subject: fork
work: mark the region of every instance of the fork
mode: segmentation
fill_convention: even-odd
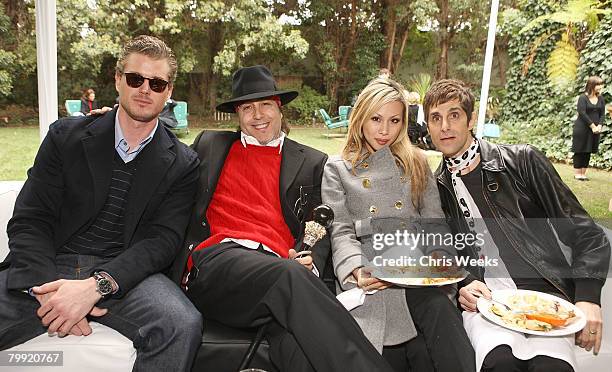
[[[497,300],[485,298],[481,293],[470,290],[468,292],[474,296],[478,298],[482,298],[487,301],[492,302],[494,302],[502,306],[508,311],[514,313],[522,313],[522,312],[515,310],[514,310],[507,305]]]

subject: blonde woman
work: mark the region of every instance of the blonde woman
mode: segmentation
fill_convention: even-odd
[[[348,138],[341,156],[332,157],[326,165],[322,183],[322,200],[334,209],[335,218],[331,231],[333,261],[340,288],[344,291],[359,287],[368,292],[377,291],[364,297],[366,302],[350,311],[367,337],[397,371],[464,371],[475,371],[474,353],[462,325],[461,317],[455,303],[450,301],[445,291],[437,288],[404,289],[373,277],[370,267],[378,252],[374,249],[372,231],[394,233],[384,221],[407,221],[420,218],[438,221],[437,226],[427,231],[447,231],[436,185],[423,153],[411,144],[407,134],[407,105],[403,87],[391,79],[379,77],[371,81],[358,96],[349,120]],[[452,247],[443,255],[455,254]]]

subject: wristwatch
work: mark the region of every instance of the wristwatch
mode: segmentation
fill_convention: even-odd
[[[93,277],[96,282],[96,290],[102,297],[103,298],[112,293],[113,292],[113,288],[110,280],[103,275],[98,272],[93,273]]]

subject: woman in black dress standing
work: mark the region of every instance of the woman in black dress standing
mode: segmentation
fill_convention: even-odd
[[[585,89],[585,93],[580,95],[577,105],[578,115],[573,127],[572,151],[574,152],[573,160],[574,168],[574,178],[578,180],[588,180],[586,173],[589,164],[591,153],[596,153],[598,149],[600,134],[605,117],[605,103],[602,94],[604,83],[600,77],[596,76],[592,76],[588,78]]]

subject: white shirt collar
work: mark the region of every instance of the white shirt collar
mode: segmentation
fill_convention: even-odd
[[[279,146],[279,153],[281,153],[284,142],[285,137],[286,137],[285,133],[281,131],[280,137],[276,139],[271,141],[265,145],[261,145],[255,137],[247,135],[241,131],[241,142],[246,149],[246,144],[258,146],[275,147]]]

